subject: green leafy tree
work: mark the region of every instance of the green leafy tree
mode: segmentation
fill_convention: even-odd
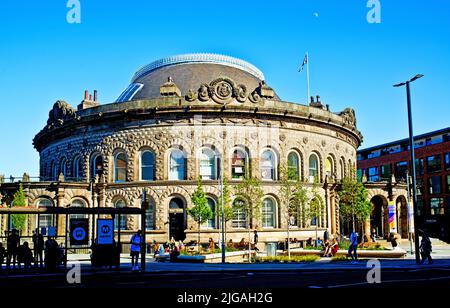
[[[318,179],[319,178],[315,177],[311,193],[312,193],[312,197],[310,201],[309,202],[309,206],[307,206],[304,212],[305,219],[308,221],[315,220],[315,246],[317,246],[318,233],[318,229],[319,219],[324,211],[325,211],[325,206],[324,201],[320,194],[319,193]]]
[[[12,223],[14,228],[22,232],[25,228],[27,218],[27,214],[12,214],[11,217]],[[13,205],[15,207],[25,207],[26,205],[25,196],[23,190],[22,184],[20,184],[19,189],[19,190],[15,192],[14,196]]]
[[[223,180],[223,189],[222,193],[223,197],[221,195],[218,201],[218,204],[216,208],[216,217],[218,217],[220,225],[222,222],[222,198],[223,200],[223,212],[224,222],[225,242],[226,240],[226,223],[231,220],[232,220],[234,216],[234,212],[232,207],[231,204],[231,190],[227,179],[225,177]]]
[[[261,187],[261,182],[259,179],[252,177],[253,178],[247,177],[238,184],[235,188],[235,194],[241,198],[242,198],[244,202],[240,202],[234,205],[240,207],[246,215],[247,221],[249,256],[249,262],[251,262],[251,233],[252,221],[257,220],[261,217],[261,211],[264,193]]]
[[[279,195],[280,201],[284,206],[284,217],[287,223],[288,252],[288,256],[290,259],[290,231],[291,219],[295,219],[298,223],[300,220],[300,215],[307,201],[307,193],[303,186],[303,184],[295,170],[291,169],[285,164],[280,166],[280,190]]]
[[[201,179],[199,177],[196,190],[192,193],[191,200],[194,205],[192,208],[188,209],[188,213],[198,225],[198,249],[200,253],[200,235],[201,225],[206,222],[213,217],[213,213],[208,205],[207,198],[203,188]]]
[[[372,205],[368,199],[368,195],[367,191],[362,183],[357,181],[355,176],[346,176],[342,181],[341,188],[338,193],[340,199],[339,203],[340,213],[341,220],[345,222],[352,222],[352,226],[353,230],[356,230],[356,221],[360,221],[363,225],[370,217],[372,209]],[[362,228],[362,238],[364,238],[364,228]],[[354,174],[352,170],[351,174]]]

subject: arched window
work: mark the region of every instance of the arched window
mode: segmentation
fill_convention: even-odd
[[[319,176],[318,169],[319,171],[319,167],[318,158],[316,154],[311,154],[309,158],[309,179],[311,183],[315,181],[317,179],[318,181]]]
[[[102,175],[104,171],[103,164],[103,159],[101,155],[99,154],[98,154],[93,157],[92,161],[91,174],[91,178],[95,178],[97,175],[100,176]]]
[[[146,150],[141,153],[141,180],[146,181],[153,181],[155,178],[155,155],[153,152]]]
[[[340,170],[341,180],[345,178],[345,175],[346,173],[344,160],[341,157],[340,162]]]
[[[246,152],[240,149],[235,149],[233,152],[231,162],[232,179],[244,179],[247,175],[248,156]]]
[[[330,157],[329,156],[326,160],[325,167],[325,171],[328,178],[331,178],[333,174],[333,165],[334,167],[333,159]]]
[[[244,200],[240,199],[236,199],[233,203],[233,208],[234,216],[232,220],[232,227],[240,229],[241,228],[247,228],[247,218],[246,203]]]
[[[74,159],[73,168],[73,172],[72,174],[75,180],[76,181],[80,181],[82,178],[83,162],[81,157],[79,156],[78,156]]]
[[[211,219],[207,220],[204,226],[205,228],[210,229],[215,229],[216,227],[216,214],[215,212],[216,208],[216,204],[215,200],[209,197],[207,199],[208,208],[209,207],[213,214]]]
[[[202,179],[205,180],[215,180],[217,179],[219,159],[215,152],[211,149],[209,148],[203,148],[201,149],[200,158],[200,168],[199,173]]]
[[[173,149],[170,153],[169,158],[169,180],[185,180],[186,178],[186,159],[184,154],[182,150],[177,149]]]
[[[43,228],[49,229],[47,228],[54,225],[54,218],[53,214],[39,214],[39,219],[38,226],[40,229]],[[44,199],[39,199],[37,206],[40,208],[49,208],[53,206],[51,200],[42,198]]]
[[[276,219],[276,212],[275,201],[271,198],[266,198],[263,200],[262,211],[262,227],[265,228],[273,228],[275,227]]]
[[[115,167],[114,178],[115,182],[124,182],[126,181],[127,173],[127,158],[124,152],[120,152],[115,156],[114,167]]]
[[[155,203],[153,199],[152,198],[149,202],[148,207],[146,211],[146,230],[154,230],[155,228]]]
[[[52,161],[50,167],[50,176],[51,180],[56,181],[58,177],[58,168],[55,162],[56,161]]]
[[[173,198],[172,200],[171,198],[169,205],[169,209],[177,210],[178,209],[184,209],[184,203],[182,199],[178,198]]]
[[[84,208],[86,207],[86,203],[84,200],[80,199],[75,199],[71,202],[70,207],[75,208],[75,207],[80,208]],[[71,214],[69,218],[72,219],[84,218],[88,218],[88,215],[86,214]]]
[[[264,180],[276,180],[276,158],[275,153],[271,150],[266,150],[262,153],[261,158],[261,178]]]
[[[62,173],[66,179],[67,177],[67,162],[66,158],[63,158],[60,163],[60,173]]]
[[[294,151],[293,151],[289,153],[288,158],[288,179],[291,180],[296,180],[300,179],[300,164],[299,155]]]
[[[117,215],[114,222],[115,228],[115,230],[127,230],[127,215],[120,215],[120,221],[119,219],[119,215]],[[117,208],[121,208],[126,207],[125,201],[121,199],[119,199],[114,203],[114,207]]]

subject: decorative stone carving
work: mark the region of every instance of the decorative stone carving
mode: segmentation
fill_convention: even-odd
[[[199,89],[198,92],[198,96],[199,100],[204,101],[208,101],[209,99],[209,88],[207,84],[202,84]]]
[[[321,146],[324,147],[326,146],[326,141],[324,140],[321,141]]]
[[[261,97],[258,93],[258,91],[256,88],[248,97],[251,102],[254,103],[260,103],[262,101]]]
[[[242,103],[246,101],[247,97],[247,89],[245,85],[239,84],[241,85],[237,85],[234,89],[234,97],[235,97],[237,101]]]
[[[61,100],[57,100],[59,101],[56,101],[49,113],[49,118],[46,125],[50,126],[59,125],[63,125],[65,121],[72,119],[74,119],[76,114],[74,109],[66,102]]]
[[[275,93],[273,89],[266,85],[265,81],[261,81],[258,88],[259,94],[261,97],[270,99],[274,97],[275,95]]]
[[[196,93],[191,89],[189,89],[188,92],[185,97],[187,101],[191,102],[196,100],[198,96],[197,97],[197,93]]]
[[[174,96],[181,97],[181,93],[179,89],[175,83],[173,81],[172,77],[168,77],[168,81],[161,86],[160,89],[160,95],[165,96]]]
[[[306,144],[307,144],[309,140],[308,141],[308,137],[304,136],[306,137],[303,137],[303,143]]]
[[[234,82],[230,79],[226,78],[219,78],[215,80],[214,80],[210,83],[209,90],[211,97],[216,103],[225,104],[230,103],[233,97]]]
[[[338,114],[343,118],[345,124],[352,126],[356,126],[356,120],[355,111],[351,108],[347,108],[343,111]]]
[[[279,137],[280,141],[284,142],[286,139],[286,135],[284,134],[280,134]]]

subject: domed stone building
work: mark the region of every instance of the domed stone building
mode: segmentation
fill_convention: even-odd
[[[316,97],[306,105],[283,101],[275,90],[267,84],[264,74],[256,67],[240,59],[214,54],[188,54],[161,59],[139,69],[132,78],[130,84],[114,103],[99,104],[96,91],[93,97],[86,92],[84,99],[76,109],[63,101],[56,102],[50,112],[47,124],[35,137],[34,145],[40,155],[40,182],[23,186],[29,206],[88,207],[140,207],[145,189],[150,202],[147,218],[147,240],[166,241],[171,238],[188,241],[197,238],[197,225],[187,213],[187,209],[192,207],[191,196],[200,177],[208,197],[208,204],[214,210],[220,197],[219,178],[222,169],[232,191],[231,203],[235,202],[234,187],[246,177],[254,177],[260,180],[264,194],[261,218],[250,221],[252,229],[258,229],[260,242],[284,240],[289,220],[292,238],[303,239],[315,236],[316,224],[321,236],[326,228],[332,235],[339,231],[339,205],[335,186],[352,168],[356,169],[356,151],[363,138],[357,129],[354,111],[349,108],[341,112],[333,112]],[[287,210],[280,197],[280,168],[285,165],[300,177],[311,193],[315,177],[325,205],[320,217],[307,222],[299,216],[287,219]],[[249,220],[242,211],[236,210],[234,218],[227,222],[227,240],[239,241],[247,236],[246,227]],[[218,238],[220,222],[215,217],[200,227],[202,241]],[[123,217],[115,224],[125,238],[139,227],[139,217]],[[57,224],[59,231],[64,230],[64,219],[49,217],[40,217],[39,225]],[[27,229],[33,230],[38,223],[30,218]]]

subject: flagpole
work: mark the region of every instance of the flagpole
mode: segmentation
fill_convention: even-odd
[[[308,66],[306,67],[307,73],[307,103],[309,106],[310,100],[310,85],[309,68],[309,55],[307,51],[306,53],[306,57],[307,61],[306,65]]]

